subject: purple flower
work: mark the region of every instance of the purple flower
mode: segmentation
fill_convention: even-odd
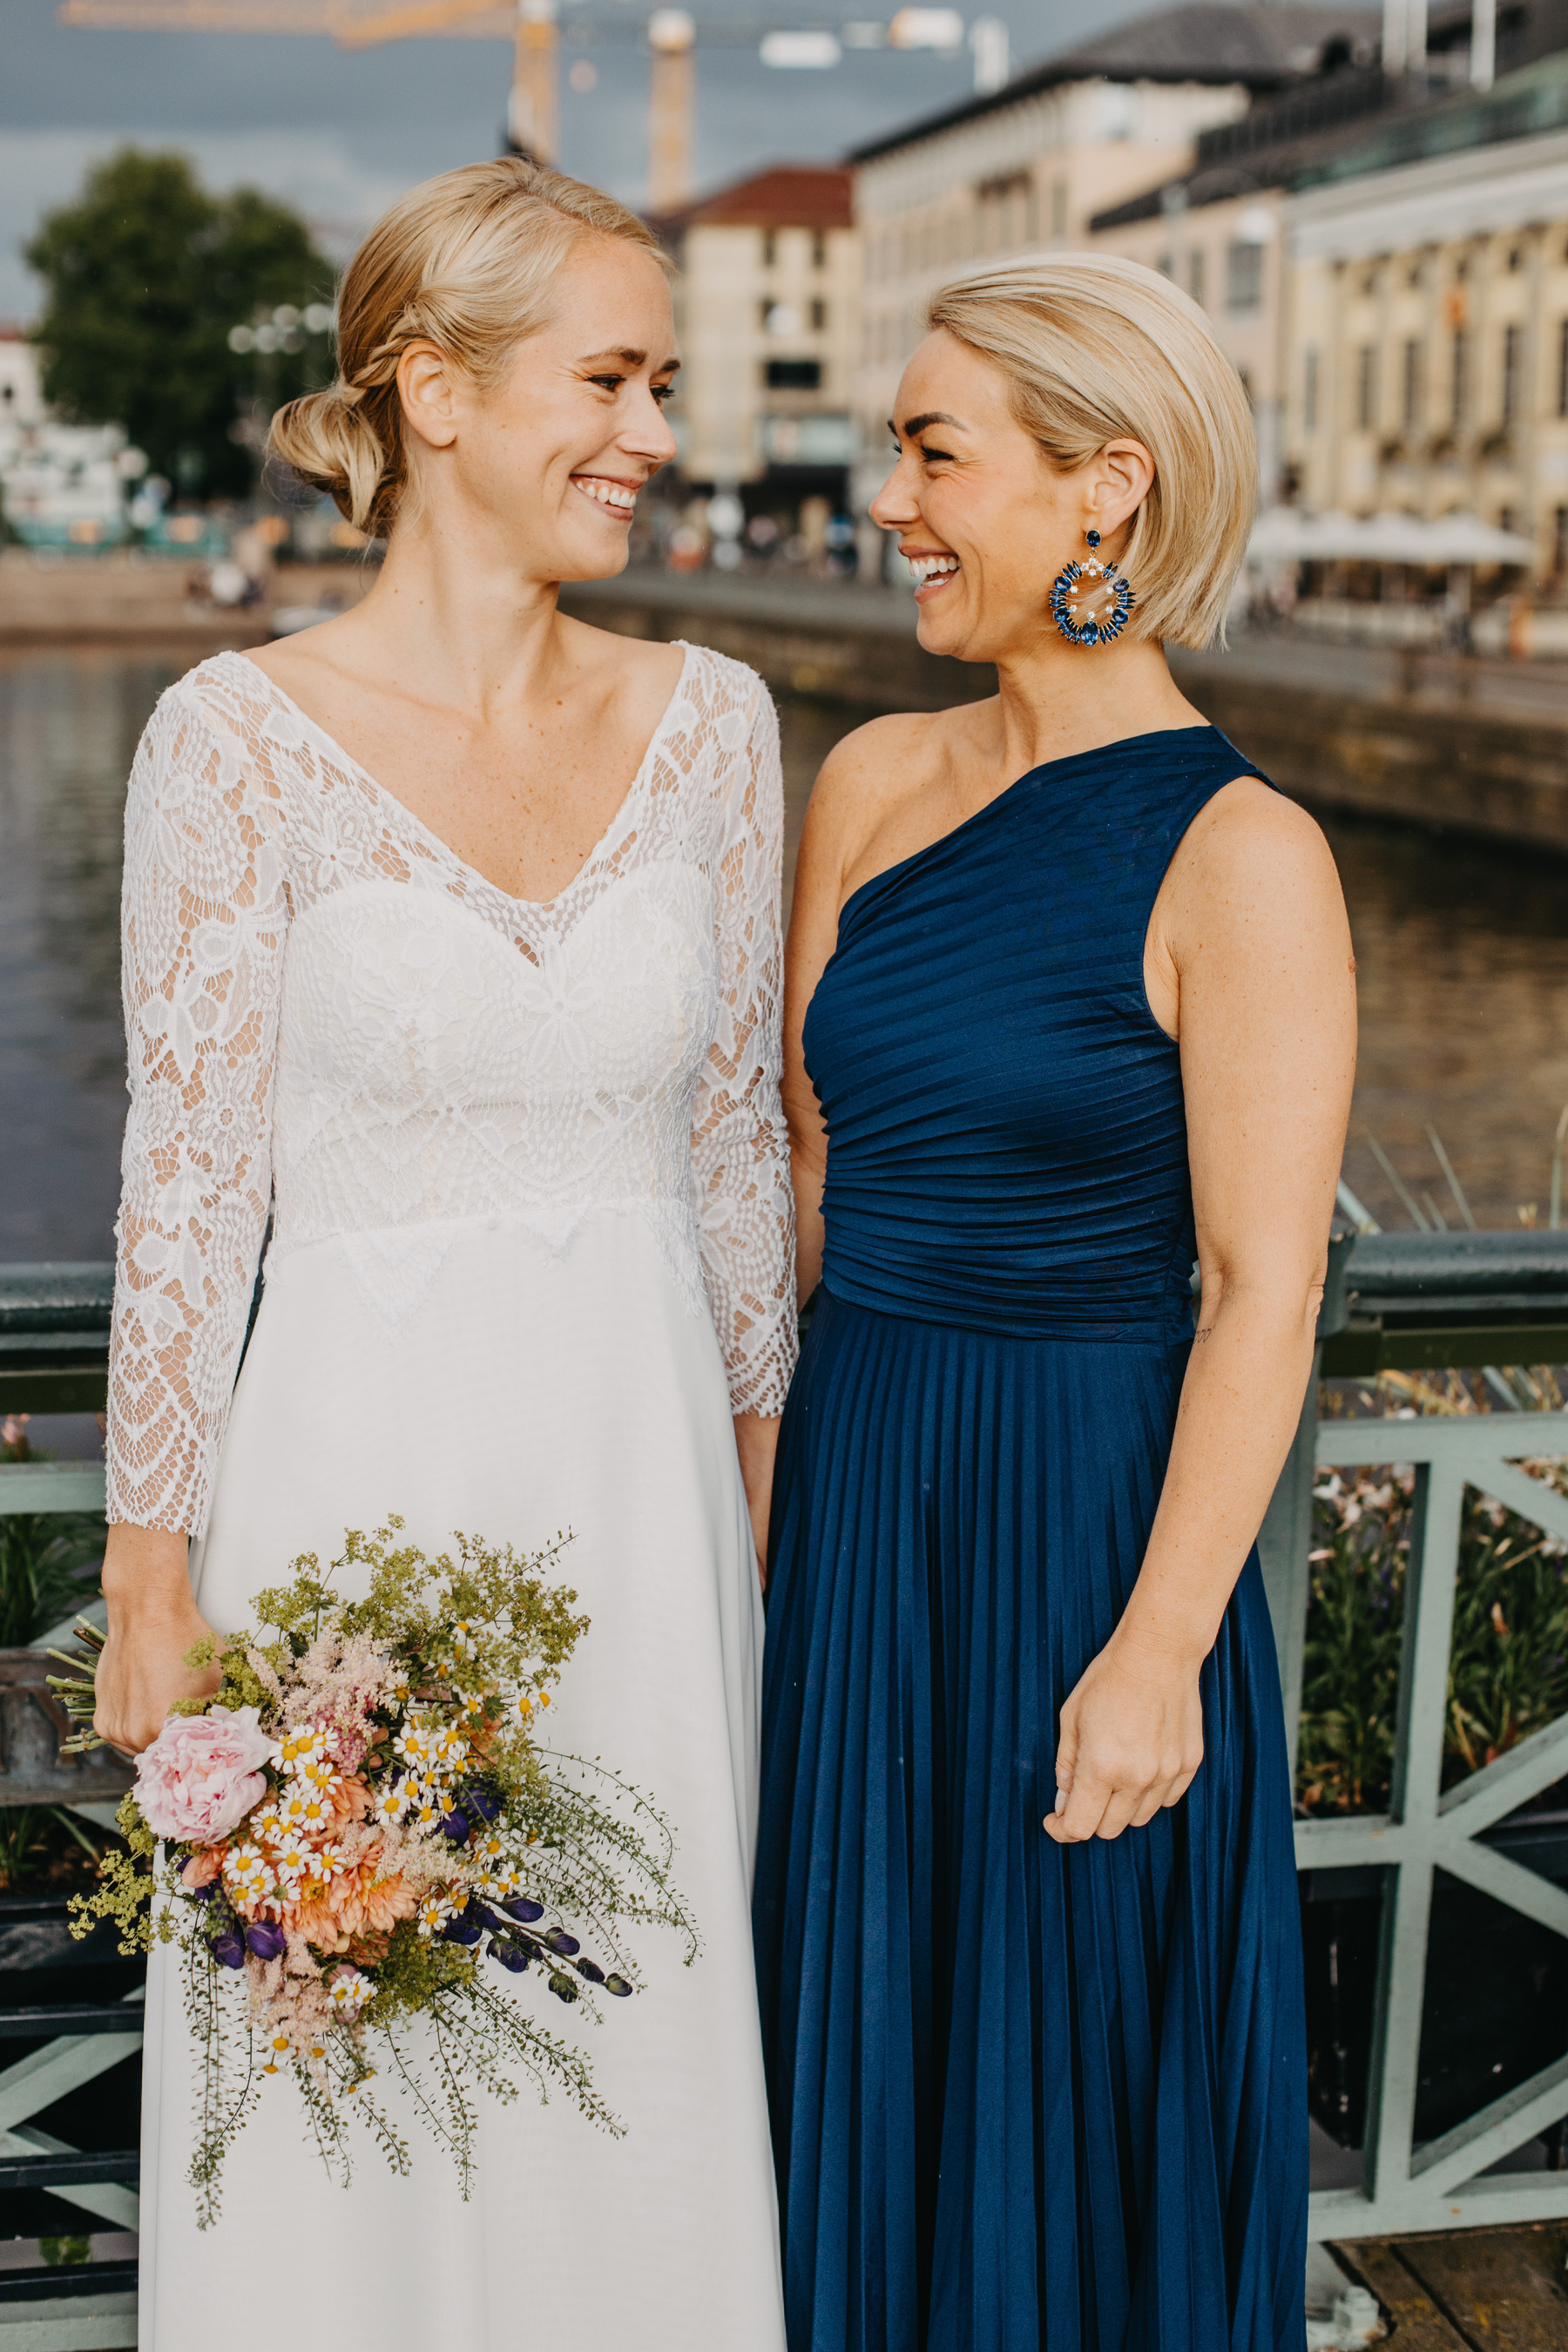
[[[245,1938],[237,1927],[230,1927],[213,1939],[210,1948],[215,1958],[223,1966],[237,1969],[244,1966],[247,1955]]]
[[[269,1960],[281,1957],[287,1948],[287,1937],[281,1927],[268,1922],[258,1922],[247,1926],[243,1938],[251,1954],[262,1960]]]

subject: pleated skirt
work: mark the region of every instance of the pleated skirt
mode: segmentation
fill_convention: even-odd
[[[784,1422],[777,1470],[764,1678],[761,1830],[752,1917],[781,2213],[788,2345],[800,2352],[1300,2352],[1307,2189],[1306,2069],[1300,1930],[1281,1704],[1270,1624],[1256,1554],[1249,1559],[1202,1675],[1205,1758],[1185,1799],[1142,1830],[1063,1850],[1047,1837],[1059,1706],[1115,1625],[1134,1582],[1160,1496],[1186,1349],[1006,1338],[878,1314],[822,1293]]]

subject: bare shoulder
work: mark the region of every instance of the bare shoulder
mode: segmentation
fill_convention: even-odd
[[[619,686],[668,694],[673,691],[685,664],[685,650],[679,643],[638,638],[600,628],[566,614],[559,614],[556,623],[563,646],[574,662]]]
[[[1337,866],[1321,827],[1304,807],[1255,776],[1242,775],[1225,786],[1205,804],[1183,838],[1167,877],[1176,894],[1186,899],[1252,903],[1289,897],[1309,905],[1331,904],[1343,912]]]
[[[921,802],[960,756],[972,706],[955,710],[889,715],[868,721],[842,739],[826,758],[816,782],[803,830],[802,856],[815,868],[828,867],[840,878],[854,876],[858,867],[889,863],[906,851],[896,846],[884,857],[880,846],[900,841]]]

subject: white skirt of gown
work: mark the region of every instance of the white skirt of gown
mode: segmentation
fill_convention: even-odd
[[[371,1530],[400,1513],[409,1540],[435,1555],[456,1529],[528,1551],[571,1529],[561,1571],[593,1623],[565,1671],[549,1717],[552,1746],[608,1763],[651,1794],[677,1834],[675,1879],[703,1940],[692,1967],[672,1930],[636,1931],[645,1991],[593,2022],[557,2003],[533,1975],[503,1981],[556,2032],[579,2033],[623,2138],[595,2128],[560,2091],[543,2105],[525,2082],[510,2106],[481,2099],[477,2180],[465,2204],[450,2157],[412,2125],[413,2172],[398,2179],[363,2131],[346,2192],[324,2175],[291,2081],[275,2077],[225,2164],[221,2221],[201,2232],[188,2180],[195,2063],[173,1957],[156,1953],[148,1984],[141,2259],[141,2352],[275,2351],[298,2327],[317,2343],[391,2352],[496,2352],[550,2341],[626,2352],[784,2352],[775,2205],[749,1924],[762,1611],[724,1374],[711,1323],[690,1313],[641,1217],[598,1210],[559,1252],[508,1220],[459,1226],[420,1304],[394,1333],[375,1317],[337,1241],[274,1258],[224,1442],[207,1532],[192,1557],[200,1608],[221,1629],[249,1622],[251,1597],[306,1550],[336,1559],[345,1528]]]

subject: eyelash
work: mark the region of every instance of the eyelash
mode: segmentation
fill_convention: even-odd
[[[605,389],[613,394],[622,387],[626,380],[624,376],[613,374],[593,376],[589,381]],[[676,387],[672,384],[650,386],[653,400],[661,405],[674,398]]]
[[[952,453],[931,448],[921,445],[916,445],[916,452],[928,465],[940,462],[952,462]],[[897,442],[892,445],[894,457],[901,457],[903,451]]]

